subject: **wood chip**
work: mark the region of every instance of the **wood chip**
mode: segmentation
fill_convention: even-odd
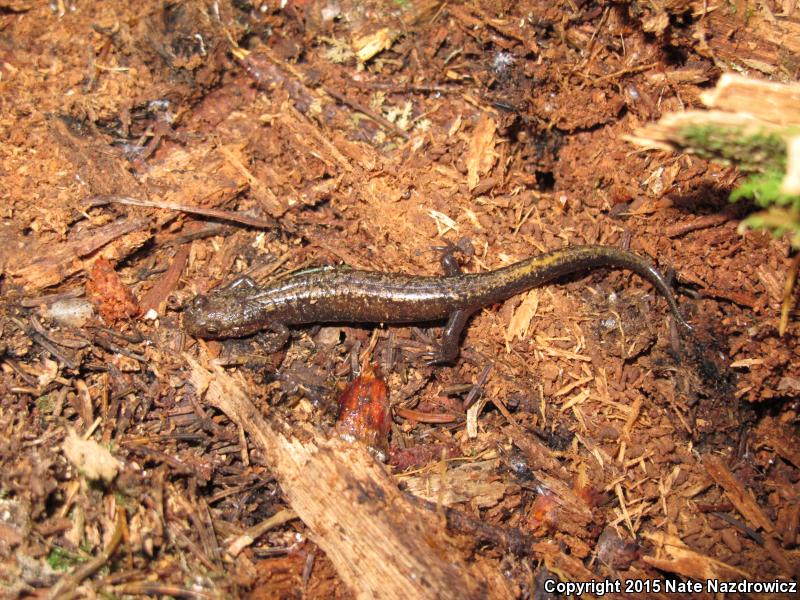
[[[677,537],[663,532],[646,532],[641,535],[656,544],[656,556],[643,556],[645,562],[658,569],[702,581],[709,579],[726,579],[753,578],[746,571],[692,550],[681,540]]]
[[[724,491],[726,496],[741,514],[752,524],[768,533],[774,532],[774,528],[772,523],[762,510],[753,496],[726,466],[721,458],[713,455],[706,455],[701,461],[711,477]]]
[[[189,355],[184,356],[189,365],[191,382],[208,402],[223,412],[249,434],[253,443],[262,449],[264,458],[292,508],[312,532],[314,540],[324,551],[356,598],[413,598],[417,599],[484,598],[486,586],[492,589],[493,598],[511,598],[511,593],[500,573],[487,581],[487,572],[460,559],[458,551],[445,552],[447,536],[441,529],[441,521],[410,502],[399,490],[395,482],[365,448],[350,445],[338,438],[326,439],[316,430],[305,430],[302,441],[268,421],[250,401],[243,378],[231,376],[218,366],[203,367]]]
[[[490,113],[483,112],[470,140],[466,161],[467,167],[467,186],[471,191],[478,185],[481,176],[489,173],[497,158],[495,151],[495,138],[496,124]]]
[[[756,443],[760,446],[765,446],[773,449],[777,454],[797,467],[800,467],[800,448],[798,448],[797,435],[788,427],[773,417],[765,416],[755,431],[758,435]]]
[[[500,464],[498,459],[462,464],[447,470],[446,478],[437,473],[423,473],[403,479],[406,491],[424,499],[447,506],[457,503],[470,502],[474,508],[488,508],[497,505],[508,492],[509,485],[497,479],[497,474]]]

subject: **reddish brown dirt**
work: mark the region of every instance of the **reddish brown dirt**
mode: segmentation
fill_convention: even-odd
[[[524,536],[525,550],[482,545],[465,532],[451,550],[500,572],[520,597],[541,597],[533,587],[547,577],[790,579],[797,579],[800,466],[797,460],[800,320],[781,338],[776,331],[789,256],[786,242],[736,228],[749,207],[726,202],[739,177],[735,169],[687,156],[637,150],[622,136],[670,111],[693,107],[725,68],[757,65],[777,79],[798,79],[798,49],[764,37],[765,20],[730,2],[704,15],[702,2],[674,2],[668,13],[639,2],[435,2],[271,1],[103,2],[0,0],[0,286],[0,586],[25,595],[312,598],[351,597],[299,520],[269,530],[235,556],[225,554],[231,541],[285,507],[278,483],[230,420],[208,407],[187,381],[185,352],[244,372],[253,398],[276,418],[331,426],[337,393],[366,357],[380,365],[395,409],[392,440],[395,468],[441,471],[441,458],[475,460],[489,451],[498,461],[485,478],[503,484],[492,500],[463,498],[453,506],[483,523]],[[439,274],[438,247],[464,238],[476,249],[463,268],[478,272],[562,246],[597,242],[627,247],[674,272],[681,308],[697,332],[681,342],[655,290],[628,272],[602,270],[569,278],[480,311],[472,318],[455,366],[427,366],[424,354],[439,330],[378,326],[299,328],[281,352],[265,353],[261,338],[196,343],[180,330],[180,308],[195,295],[244,272],[261,281],[313,266],[333,265],[421,274]],[[61,448],[69,428],[109,449],[121,466],[113,481],[91,483]],[[354,55],[354,43],[369,36],[387,41],[383,50],[363,62]],[[469,395],[481,405],[475,438],[466,435],[464,403]],[[95,312],[66,319],[64,310],[89,310],[83,292],[90,293]]]

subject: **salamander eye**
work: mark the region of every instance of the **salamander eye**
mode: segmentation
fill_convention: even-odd
[[[219,334],[219,329],[216,325],[212,325],[210,324],[205,326],[205,333],[209,335],[215,335]]]

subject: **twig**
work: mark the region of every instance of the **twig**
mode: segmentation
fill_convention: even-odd
[[[55,358],[71,369],[76,369],[79,365],[68,356],[60,351],[53,342],[50,341],[46,336],[39,333],[32,327],[27,327],[24,323],[13,317],[12,319],[20,329],[33,341],[38,344]]]
[[[232,226],[216,223],[206,223],[201,229],[184,233],[178,235],[170,234],[156,234],[154,237],[154,243],[155,247],[162,247],[181,246],[189,242],[196,240],[219,235],[226,235],[234,230]]]
[[[455,93],[462,94],[464,90],[454,87],[430,85],[409,85],[378,82],[366,82],[350,79],[347,84],[364,89],[373,89],[384,90],[390,93],[433,93],[450,94]]]
[[[111,352],[118,353],[133,359],[141,363],[146,363],[148,362],[145,356],[131,351],[110,341],[99,336],[92,336],[92,342],[97,345]]]
[[[488,543],[505,549],[517,556],[531,555],[531,537],[519,529],[495,527],[482,522],[452,507],[443,507],[448,527],[457,533],[474,536],[476,543]],[[433,512],[443,509],[434,502],[410,494],[406,494],[407,499]]]
[[[42,336],[57,345],[72,349],[82,349],[89,345],[89,342],[82,340],[72,340],[54,339],[41,324],[36,317],[32,315],[29,320],[33,329]]]
[[[196,470],[174,457],[162,451],[152,448],[136,440],[131,441],[125,441],[120,444],[131,452],[168,464],[176,474],[192,476],[196,475]]]
[[[61,300],[77,298],[83,296],[84,292],[83,288],[75,288],[77,289],[68,290],[63,292],[32,297],[22,298],[19,304],[25,308],[34,308],[43,305],[49,305]]]
[[[6,357],[3,361],[3,364],[10,366],[15,373],[32,388],[37,388],[39,383],[36,378],[24,371],[17,362],[10,358]],[[19,388],[12,388],[13,391]],[[38,392],[30,392],[35,394]]]
[[[469,409],[475,401],[480,393],[481,393],[490,373],[492,368],[492,364],[488,364],[484,368],[478,378],[478,379],[463,402],[463,408],[465,411]]]
[[[736,528],[762,546],[764,545],[764,537],[754,530],[743,523],[739,520],[727,514],[721,512],[713,511],[708,514],[713,515],[722,520],[723,520]]]
[[[323,90],[330,96],[342,103],[347,105],[361,113],[385,128],[389,129],[399,136],[407,140],[410,139],[410,135],[393,123],[381,115],[376,113],[361,103],[323,85]]]
[[[595,45],[600,32],[604,27],[610,12],[610,7],[606,7],[597,26],[594,30],[588,45],[585,51],[586,57],[584,61],[573,69],[573,72],[579,69],[583,69],[584,72],[588,71],[591,63],[596,56],[595,50]]]
[[[781,311],[781,317],[779,325],[779,335],[783,336],[788,326],[790,312],[792,305],[792,295],[797,279],[798,271],[800,268],[800,251],[794,257],[789,268],[784,288],[783,299]]]
[[[283,509],[271,517],[251,527],[228,544],[226,551],[230,556],[235,557],[246,547],[252,544],[262,535],[268,531],[287,522],[298,518],[298,516],[293,510],[287,509]]]
[[[99,206],[109,203],[147,207],[184,212],[191,214],[196,214],[266,229],[275,227],[275,222],[230,211],[206,208],[166,201],[154,201],[123,196],[97,196],[83,201],[90,206]]]
[[[592,83],[599,83],[608,80],[620,77],[624,75],[640,73],[654,68],[658,66],[658,63],[648,63],[648,64],[631,67],[619,70],[592,80],[589,76],[579,72],[578,74],[590,79]]]
[[[695,219],[691,221],[677,224],[666,228],[664,232],[667,237],[671,238],[678,237],[690,232],[716,226],[728,221],[731,217],[725,214],[714,214]]]
[[[64,575],[50,591],[48,595],[48,600],[69,600],[79,595],[77,588],[83,580],[89,577],[107,563],[121,542],[125,525],[123,508],[118,505],[116,511],[116,522],[113,534],[106,548],[96,557],[77,569],[70,575]]]
[[[451,413],[429,413],[397,406],[394,410],[396,416],[403,419],[412,420],[418,423],[435,423],[439,424],[450,423],[457,421],[463,421],[464,417]]]
[[[148,595],[150,596],[184,598],[194,600],[213,600],[216,596],[209,594],[187,589],[182,587],[147,581],[142,581],[138,582],[133,582],[111,587],[109,590],[114,596],[127,596]]]
[[[146,313],[151,309],[157,311],[169,294],[177,285],[184,268],[188,261],[190,248],[187,244],[178,249],[169,267],[165,273],[145,295],[141,302],[142,310]]]

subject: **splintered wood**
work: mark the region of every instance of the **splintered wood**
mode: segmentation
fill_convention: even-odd
[[[772,134],[784,140],[787,150],[786,172],[782,185],[782,191],[786,194],[800,194],[800,136],[796,133],[800,123],[800,84],[781,84],[724,73],[714,90],[701,94],[700,98],[710,110],[704,111],[688,111],[667,114],[659,121],[640,128],[631,136],[625,136],[629,141],[645,147],[667,149],[684,148],[691,152],[701,150],[708,153],[708,148],[697,148],[695,143],[686,134],[694,128],[711,126],[735,132],[737,137]]]
[[[394,481],[363,447],[352,446],[336,438],[326,439],[312,429],[296,435],[283,432],[261,415],[248,399],[243,382],[216,366],[204,367],[186,354],[193,386],[204,393],[205,400],[223,412],[250,435],[254,443],[261,447],[292,508],[309,528],[314,539],[334,563],[338,573],[358,598],[484,598],[490,589],[492,598],[511,598],[499,572],[490,584],[475,567],[459,559],[458,554],[450,551],[439,520],[411,504],[399,491]]]
[[[557,2],[316,0],[87,2],[0,0],[0,588],[20,597],[365,598],[540,598],[546,583],[667,581],[689,586],[695,578],[797,578],[800,555],[799,322],[791,308],[800,258],[786,239],[737,229],[750,207],[728,202],[742,175],[736,168],[695,154],[633,151],[624,136],[635,132],[663,150],[693,142],[686,125],[717,123],[777,135],[786,146],[784,191],[800,190],[798,55],[800,3],[794,0]],[[293,327],[285,346],[272,345],[272,332],[212,341],[188,335],[181,321],[197,295],[247,275],[259,286],[333,266],[440,278],[442,248],[457,246],[468,303],[471,277],[541,253],[586,243],[627,248],[674,276],[676,298],[695,333],[679,336],[652,286],[623,268],[582,271],[473,311],[453,365],[429,365],[440,323],[362,324],[344,310],[341,322]],[[464,298],[444,278],[435,286],[449,303]],[[358,369],[369,362],[380,366],[380,378]]]
[[[709,455],[705,457],[703,462],[709,474],[725,491],[726,496],[751,524],[769,533],[773,531],[773,525],[752,496],[727,468],[719,457]]]
[[[644,561],[658,569],[702,581],[713,579],[727,579],[745,578],[752,579],[752,574],[692,550],[677,537],[662,532],[644,533],[646,538],[652,541],[656,546],[657,553],[653,556],[645,556]]]

